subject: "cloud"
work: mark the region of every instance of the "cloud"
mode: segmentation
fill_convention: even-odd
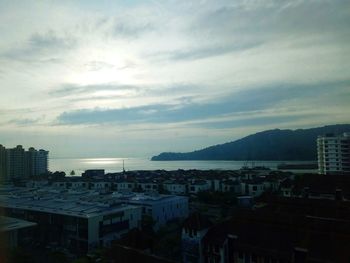
[[[0,131],[6,129],[13,143],[20,138],[31,140],[34,144],[45,138],[52,149],[62,149],[62,155],[70,154],[64,143],[69,134],[76,132],[70,148],[85,153],[87,141],[96,141],[88,154],[93,155],[98,146],[102,136],[106,146],[117,137],[123,138],[123,147],[117,144],[112,148],[119,154],[133,144],[136,150],[149,149],[155,145],[159,148],[172,148],[174,144],[184,150],[215,142],[231,140],[233,136],[241,136],[267,128],[282,126],[292,128],[348,121],[350,87],[348,78],[350,29],[350,2],[341,0],[297,0],[239,0],[235,1],[220,0],[216,1],[153,1],[145,3],[138,1],[74,1],[39,1],[24,3],[12,0],[0,10],[0,26],[3,31],[0,47],[1,123]],[[56,143],[61,133],[62,142]],[[29,130],[37,135],[31,138]],[[74,144],[78,137],[81,144]],[[47,116],[40,120],[42,112]]]
[[[114,16],[104,16],[96,20],[95,25],[96,29],[105,31],[104,32],[108,35],[117,39],[124,39],[129,40],[138,38],[147,33],[154,31],[156,28],[151,18],[151,15],[143,14],[139,14],[139,15],[128,12],[124,14],[117,14]]]
[[[140,90],[140,87],[131,85],[121,85],[109,83],[105,84],[87,85],[65,84],[58,88],[49,91],[49,95],[56,97],[61,97],[81,95],[87,95],[95,92],[110,91],[136,91],[136,92]],[[80,99],[76,97],[75,97],[75,99]]]
[[[20,119],[13,119],[7,122],[9,124],[15,124],[17,126],[29,126],[34,125],[38,123],[39,123],[40,119],[40,118],[33,119],[27,118],[24,118]]]
[[[180,50],[155,54],[153,56],[157,58],[161,57],[172,60],[194,60],[213,57],[223,55],[234,52],[240,52],[258,47],[262,43],[248,43],[244,44],[242,43],[234,44],[227,46],[218,45],[209,47],[199,47],[193,48],[186,50]]]
[[[117,20],[117,21],[114,22],[113,32],[115,36],[120,37],[125,37],[130,38],[130,37],[134,38],[138,37],[142,34],[154,30],[154,26],[150,23],[149,22],[137,24],[136,23],[134,24],[125,22],[121,22]]]
[[[62,55],[62,53],[71,50],[76,46],[77,42],[75,38],[67,34],[60,34],[52,30],[50,30],[44,33],[35,33],[30,36],[27,40],[22,42],[18,45],[11,48],[1,53],[0,54],[1,57],[13,60],[42,62],[44,63],[51,62],[55,63],[60,61],[59,55]]]
[[[257,1],[238,1],[239,4],[223,5],[206,12],[197,18],[189,29],[200,34],[207,34],[213,37],[219,37],[227,40],[240,35],[243,40],[248,38],[261,39],[273,39],[298,35],[300,37],[304,37],[310,34],[341,34],[349,31],[348,26],[350,21],[349,12],[350,5],[349,2],[340,0],[330,1],[299,1],[288,0],[284,1],[270,1],[269,4]]]
[[[87,110],[80,110],[62,113],[58,118],[58,122],[61,124],[91,124],[114,123],[120,123],[120,124],[133,122],[132,123],[143,121],[147,118],[147,113],[151,112],[153,113],[165,110],[168,107],[164,105],[152,105],[150,106],[146,106],[130,108],[120,109],[111,109],[105,110],[101,109]]]
[[[275,125],[275,127],[281,127],[282,124],[288,123],[292,123],[296,121],[305,120],[312,118],[318,117],[322,115],[321,113],[317,114],[316,113],[308,114],[304,114],[300,115],[300,114],[293,115],[293,112],[288,115],[285,114],[281,115],[279,114],[275,116],[267,116],[251,117],[241,118],[225,121],[206,122],[194,123],[190,125],[203,128],[216,129],[230,129],[238,127],[242,127],[257,126],[261,125],[266,126]]]
[[[94,124],[113,123],[117,124],[132,123],[164,123],[183,122],[195,120],[204,120],[208,118],[219,117],[224,115],[261,110],[290,106],[296,106],[290,103],[296,101],[299,103],[308,99],[317,98],[323,101],[333,98],[329,96],[323,97],[323,92],[328,91],[330,86],[348,96],[349,92],[347,91],[350,81],[346,82],[318,84],[319,85],[281,85],[256,89],[244,90],[227,95],[216,100],[203,103],[197,103],[190,100],[185,103],[178,101],[177,104],[154,104],[145,106],[129,108],[109,109],[87,109],[65,112],[58,116],[58,123],[71,125],[80,124]],[[258,118],[249,120],[254,120],[259,123]],[[277,119],[269,119],[272,120],[277,121]],[[296,117],[290,116],[291,119]],[[288,120],[287,116],[284,117]]]

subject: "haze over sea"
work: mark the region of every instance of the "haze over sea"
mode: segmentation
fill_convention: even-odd
[[[207,170],[214,169],[231,170],[235,170],[239,169],[243,166],[264,166],[272,169],[276,169],[278,164],[285,163],[310,163],[310,161],[306,162],[298,161],[221,161],[217,160],[207,161],[209,160],[201,161],[152,161],[147,158],[72,158],[51,158],[49,161],[49,171],[64,171],[68,176],[73,169],[76,176],[80,176],[82,172],[88,169],[105,169],[106,172],[121,172],[123,168],[123,159],[126,171],[139,170],[158,170],[156,169],[173,170],[182,169],[186,170],[190,169]],[[306,170],[310,172],[314,170]]]

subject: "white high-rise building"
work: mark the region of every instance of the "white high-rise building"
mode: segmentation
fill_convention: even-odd
[[[320,175],[321,174],[350,174],[350,133],[345,133],[341,135],[327,134],[323,136],[319,136],[317,139],[318,165]]]

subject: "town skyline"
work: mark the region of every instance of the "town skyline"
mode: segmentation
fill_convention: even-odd
[[[151,156],[167,150],[184,152],[234,140],[260,131],[277,128],[284,129],[308,128],[349,122],[350,81],[348,77],[349,59],[350,4],[345,1],[241,1],[228,1],[132,1],[100,2],[88,1],[38,1],[34,2],[0,1],[0,18],[3,35],[0,47],[0,83],[1,89],[0,106],[0,143],[7,147],[14,147],[19,144],[50,150],[51,157],[89,157],[126,156],[130,157]]]

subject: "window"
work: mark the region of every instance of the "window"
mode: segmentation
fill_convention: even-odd
[[[253,186],[253,191],[256,191],[257,190],[257,186]]]

